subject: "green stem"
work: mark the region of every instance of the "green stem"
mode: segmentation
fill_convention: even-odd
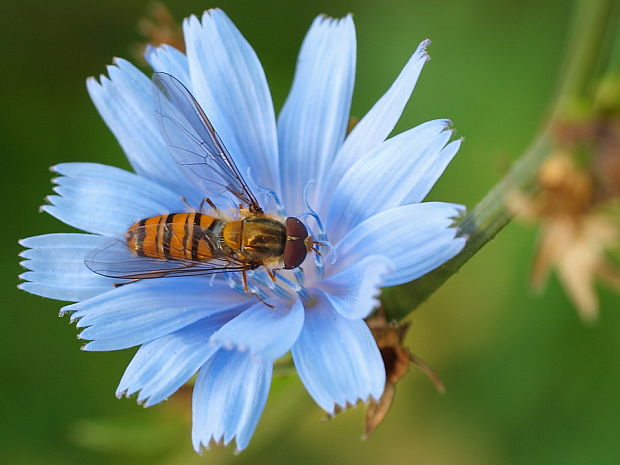
[[[583,96],[589,89],[590,85],[596,81],[596,74],[603,65],[604,58],[609,55],[612,47],[619,42],[617,21],[616,14],[619,6],[617,0],[580,0],[575,4],[571,31],[567,46],[565,61],[561,71],[554,104],[550,114],[550,119],[554,120],[570,112],[575,100]]]
[[[530,146],[516,162],[505,176],[462,220],[459,227],[469,237],[466,246],[459,254],[438,268],[419,279],[405,285],[407,297],[403,300],[401,291],[397,300],[387,288],[382,300],[388,319],[399,320],[405,317],[422,303],[465,263],[501,231],[511,218],[505,202],[507,195],[514,191],[533,192],[536,188],[536,176],[541,163],[552,153],[553,145],[551,129],[556,121],[569,113],[574,102],[588,90],[587,86],[593,82],[596,68],[601,65],[604,38],[610,38],[615,41],[619,41],[618,30],[619,26],[612,21],[612,11],[618,0],[581,0],[576,3],[573,15],[573,24],[556,97],[550,109],[548,121]]]

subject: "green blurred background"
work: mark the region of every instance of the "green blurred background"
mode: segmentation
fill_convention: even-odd
[[[300,464],[620,464],[620,298],[601,288],[601,319],[592,329],[584,327],[554,277],[543,296],[531,296],[527,280],[536,232],[515,224],[509,226],[411,317],[412,327],[407,341],[413,352],[428,361],[442,377],[449,391],[442,397],[417,370],[400,383],[391,414],[368,441],[360,441],[364,409],[360,406],[326,423],[296,377],[277,380],[251,446],[239,456],[219,447],[200,457],[191,450],[188,393],[146,411],[131,400],[115,400],[114,390],[133,351],[110,353],[81,353],[76,329],[56,314],[62,304],[17,291],[19,237],[71,229],[36,210],[51,189],[49,166],[59,162],[88,161],[127,167],[123,154],[89,100],[84,83],[86,76],[101,74],[114,55],[132,58],[132,45],[141,40],[135,25],[146,9],[146,1],[11,0],[0,3],[0,27],[2,52],[0,138],[4,163],[2,189],[4,215],[0,357],[3,377],[0,386],[0,462],[8,464],[154,464],[158,465],[291,463]],[[560,0],[390,1],[253,2],[226,0],[213,4],[190,0],[167,4],[178,19],[217,5],[227,12],[255,48],[266,70],[276,107],[280,109],[290,85],[298,47],[313,17],[320,13],[338,16],[353,11],[358,35],[358,68],[352,114],[362,116],[393,80],[421,39],[432,38],[431,61],[425,68],[411,102],[397,127],[399,131],[431,118],[449,117],[466,143],[430,197],[473,206],[497,180],[532,138],[544,117],[560,69],[572,3]]]

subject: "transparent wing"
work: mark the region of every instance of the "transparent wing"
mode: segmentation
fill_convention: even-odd
[[[114,241],[108,245],[93,252],[86,257],[84,261],[87,267],[92,271],[103,276],[119,279],[143,279],[167,277],[175,277],[193,275],[209,275],[219,273],[247,271],[252,269],[251,266],[229,262],[219,259],[199,262],[190,260],[167,260],[163,258],[139,257],[133,254],[122,241]]]
[[[162,235],[161,247],[155,252],[150,247],[149,256],[138,256],[122,241],[113,239],[103,247],[95,250],[86,256],[84,261],[86,266],[92,271],[103,276],[120,279],[141,279],[195,275],[209,275],[218,273],[235,272],[251,270],[253,266],[239,261],[232,257],[217,253],[212,257],[200,256],[194,243],[197,239],[196,234],[183,237],[176,234],[172,225],[165,224],[158,233]],[[153,224],[140,226],[131,230],[135,234],[144,237],[154,237],[159,224]],[[208,241],[208,236],[203,235],[199,238]],[[210,244],[211,253],[217,249]],[[176,258],[186,256],[191,254],[191,258]]]
[[[262,212],[260,205],[245,181],[229,153],[199,104],[187,88],[174,77],[166,73],[158,72],[153,75],[152,81],[154,85],[157,113],[163,136],[169,146],[174,157],[179,164],[192,172],[195,182],[206,192],[230,192],[249,208],[253,212]]]

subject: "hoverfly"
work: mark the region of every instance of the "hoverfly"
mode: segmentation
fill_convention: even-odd
[[[231,193],[239,203],[237,218],[231,218],[216,207],[209,198],[205,198],[198,211],[173,213],[146,218],[133,224],[126,232],[125,241],[120,248],[115,244],[93,252],[85,260],[86,267],[103,276],[133,281],[152,278],[192,275],[212,275],[216,273],[241,272],[244,290],[249,292],[246,272],[263,267],[272,280],[276,280],[275,270],[298,268],[312,249],[314,244],[320,244],[312,239],[305,225],[295,217],[282,218],[266,214],[245,181],[234,161],[194,96],[179,80],[166,73],[155,73],[153,77],[158,118],[163,135],[177,164],[192,170],[201,185],[208,183],[217,190]],[[205,202],[212,208],[209,214],[202,213]],[[127,257],[128,250],[134,258]]]

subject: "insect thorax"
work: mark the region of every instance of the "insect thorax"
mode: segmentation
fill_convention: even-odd
[[[266,260],[282,257],[286,240],[286,235],[285,226],[278,221],[262,215],[260,216],[251,216],[238,221],[234,221],[226,224],[222,231],[223,246],[229,248],[233,251],[242,259],[254,263],[261,264]]]

